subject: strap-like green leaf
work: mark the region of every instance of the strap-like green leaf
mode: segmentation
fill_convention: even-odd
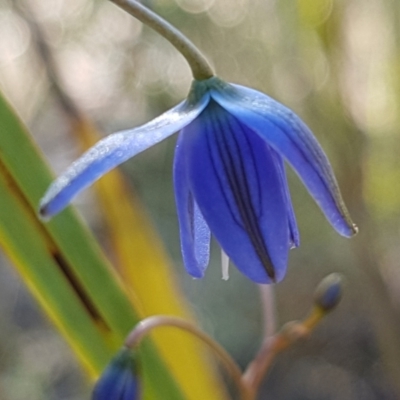
[[[22,276],[42,305],[92,372],[97,373],[103,368],[113,352],[121,345],[125,336],[139,319],[115,274],[92,237],[70,208],[47,224],[43,224],[36,218],[36,208],[40,198],[53,178],[26,130],[4,99],[0,98],[0,244],[17,266]],[[150,341],[146,341],[141,349],[143,360],[145,399],[184,399],[179,387],[172,377],[166,366]]]

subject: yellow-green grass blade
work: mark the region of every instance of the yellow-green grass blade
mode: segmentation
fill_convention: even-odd
[[[95,184],[95,191],[100,201],[101,214],[105,221],[118,270],[123,278],[123,282],[144,315],[165,314],[178,316],[189,320],[193,319],[184,299],[177,286],[175,272],[167,255],[140,202],[128,188],[121,172],[115,168]],[[153,334],[154,341],[178,382],[188,400],[200,399],[217,400],[227,398],[220,382],[216,377],[214,369],[204,355],[208,350],[196,338],[178,330],[161,329]],[[82,152],[99,140],[100,136],[93,124],[83,117],[74,119],[73,132],[82,145]],[[188,363],[188,354],[192,355]]]
[[[63,307],[53,305],[55,301],[52,297],[45,297],[43,289],[39,284],[50,287],[54,282],[40,277],[42,269],[29,263],[31,258],[25,255],[25,263],[19,262],[20,272],[47,311],[55,310],[49,315],[70,341],[75,343],[74,348],[86,349],[85,342],[91,340],[89,328],[82,333],[85,338],[69,335],[75,330],[81,329],[69,316],[73,315],[69,304],[81,304],[82,312],[87,314],[87,321],[91,320],[93,330],[97,330],[97,338],[103,337],[104,346],[88,347],[85,353],[80,354],[96,373],[104,366],[110,355],[110,351],[117,349],[130,329],[138,322],[139,318],[115,274],[92,237],[83,226],[71,208],[67,210],[47,224],[41,225],[36,218],[35,211],[40,198],[52,180],[52,175],[26,130],[4,99],[0,96],[0,160],[2,171],[4,189],[0,193],[0,205],[4,203],[2,214],[2,244],[11,259],[15,261],[20,260],[24,245],[34,247],[35,243],[20,240],[20,235],[25,226],[21,224],[18,230],[12,230],[13,213],[19,214],[18,220],[30,221],[30,233],[43,241],[42,248],[48,252],[47,258],[54,261],[46,267],[57,272],[58,281],[68,285],[76,298],[75,303],[68,302],[62,297]],[[167,367],[150,341],[146,341],[141,348],[145,381],[145,399],[165,398],[179,400],[184,398],[177,384],[172,377]],[[27,273],[34,269],[39,275],[36,280],[32,280],[33,273]],[[58,285],[53,286],[53,295],[58,294]],[[19,204],[19,209],[11,207],[12,203]],[[59,294],[66,292],[66,287]]]
[[[11,178],[0,164],[0,242],[2,247],[24,278],[26,283],[49,315],[56,323],[78,355],[80,359],[84,362],[91,373],[97,373],[104,365],[112,354],[110,347],[107,343],[100,327],[96,327],[93,316],[88,313],[66,276],[61,273],[43,234],[43,231],[35,217],[26,206],[24,199],[19,196]]]

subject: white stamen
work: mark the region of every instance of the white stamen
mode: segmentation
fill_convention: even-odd
[[[222,275],[222,279],[224,280],[228,280],[229,278],[229,261],[230,261],[228,256],[221,248],[221,259]]]

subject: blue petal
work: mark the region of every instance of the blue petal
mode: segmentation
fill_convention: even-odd
[[[140,399],[138,383],[136,379],[132,376],[132,372],[128,370],[120,370],[110,371],[106,370],[95,386],[93,391],[92,400],[138,400]]]
[[[205,94],[196,102],[185,101],[148,123],[140,127],[115,133],[100,141],[67,169],[49,188],[40,203],[40,215],[45,218],[50,217],[59,212],[66,207],[74,196],[87,187],[107,172],[132,157],[168,137],[188,124],[202,111],[209,101],[209,95]]]
[[[196,201],[208,225],[223,249],[243,274],[258,283],[268,283],[281,280],[285,274],[290,241],[285,198],[277,168],[267,146],[263,140],[214,102],[210,102],[205,111],[181,132],[188,164],[190,185]]]
[[[185,134],[185,128],[179,135],[178,141],[176,146],[174,162],[174,181],[175,195],[180,229],[181,249],[185,267],[189,274],[196,278],[204,277],[204,273],[209,261],[210,231],[194,199],[190,189],[188,177],[188,162],[184,145],[183,137]]]
[[[341,234],[348,237],[356,233],[357,228],[352,221],[342,199],[333,171],[325,154],[310,130],[294,112],[267,96],[254,90],[236,85],[222,84],[213,86],[212,96],[221,106],[258,134],[289,162],[299,175],[303,182],[334,228]]]
[[[287,181],[284,163],[282,157],[278,154],[272,149],[270,149],[271,155],[272,155],[278,169],[279,174],[281,182],[281,186],[283,189],[285,197],[288,216],[289,229],[290,233],[290,248],[298,247],[300,244],[300,238],[298,229],[295,215],[292,203],[289,189]]]
[[[113,360],[106,368],[97,382],[93,390],[92,400],[140,400],[140,383],[136,376],[136,373],[129,364],[129,360],[122,360],[122,363],[118,365]]]

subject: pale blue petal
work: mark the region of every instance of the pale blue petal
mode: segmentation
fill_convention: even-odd
[[[182,131],[182,138],[189,167],[189,181],[196,201],[208,225],[225,252],[242,273],[254,281],[260,283],[269,283],[281,280],[285,274],[290,243],[286,202],[279,175],[275,162],[262,139],[215,103],[211,102],[202,114]]]
[[[196,278],[204,277],[204,273],[209,261],[210,241],[210,231],[193,197],[190,187],[188,177],[188,162],[185,151],[183,137],[185,134],[185,127],[180,134],[176,146],[173,171],[174,175],[174,180],[175,196],[180,230],[181,248],[184,263],[185,267],[189,274]]]
[[[209,95],[205,94],[197,103],[182,102],[177,106],[151,121],[143,126],[115,133],[101,140],[68,168],[60,177],[56,179],[45,194],[40,203],[40,215],[45,218],[50,217],[64,209],[75,195],[98,179],[107,172],[132,157],[168,137],[188,124],[202,111],[209,101]]]
[[[296,218],[293,207],[285,170],[284,162],[281,156],[275,152],[271,147],[270,152],[274,160],[278,170],[281,182],[281,186],[285,197],[288,216],[288,220],[291,240],[290,246],[293,248],[300,246],[300,237],[297,225]]]
[[[311,194],[335,229],[341,234],[348,237],[352,235],[358,231],[351,219],[342,199],[333,171],[325,154],[310,130],[292,111],[269,97],[254,90],[236,85],[226,85],[224,87],[215,85],[212,92],[212,97],[224,108],[257,133],[291,164],[302,180]]]

